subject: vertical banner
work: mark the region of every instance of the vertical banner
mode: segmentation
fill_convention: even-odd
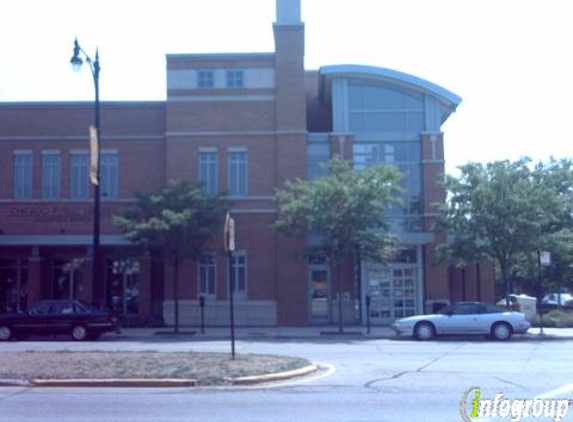
[[[97,130],[92,124],[89,128],[90,140],[90,167],[89,174],[90,180],[93,185],[99,185],[99,167],[99,140]]]

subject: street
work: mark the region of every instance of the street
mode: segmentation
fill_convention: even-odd
[[[261,339],[237,342],[237,353],[264,353],[302,356],[325,367],[322,371],[307,377],[269,385],[245,388],[133,389],[34,389],[18,387],[0,387],[0,422],[103,421],[107,422],[218,421],[394,421],[461,422],[460,403],[463,394],[471,387],[480,387],[483,396],[492,397],[499,392],[510,398],[533,398],[560,389],[558,398],[573,398],[573,366],[570,362],[573,346],[573,340],[536,340],[521,338],[508,342],[492,342],[475,339],[450,339],[432,342],[420,342],[403,340],[331,339]],[[91,343],[56,342],[26,342],[5,344],[5,349],[24,348],[30,350],[68,348],[100,350],[184,350],[228,352],[228,341],[126,341],[111,340]],[[572,409],[564,420],[573,420]]]

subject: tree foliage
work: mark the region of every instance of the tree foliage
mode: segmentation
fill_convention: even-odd
[[[117,226],[123,229],[126,237],[135,243],[145,246],[154,254],[161,256],[173,265],[173,293],[175,309],[175,332],[179,330],[179,295],[178,288],[179,264],[188,258],[198,259],[202,252],[204,245],[220,231],[225,210],[225,204],[220,197],[209,197],[204,194],[200,185],[193,186],[186,182],[178,181],[170,183],[159,192],[151,194],[136,194],[134,203],[120,215],[114,216],[114,221]]]
[[[441,247],[441,258],[462,266],[485,259],[492,259],[497,265],[507,296],[513,289],[510,284],[511,272],[539,250],[544,250],[565,234],[561,231],[571,227],[571,198],[573,183],[571,162],[566,160],[557,161],[552,160],[547,164],[540,163],[533,166],[528,158],[515,161],[497,161],[486,164],[471,163],[460,167],[460,177],[447,176],[446,181],[448,200],[441,211],[437,226],[445,229],[454,236],[452,242]]]
[[[362,258],[386,263],[395,251],[396,238],[387,234],[388,223],[385,217],[385,211],[390,204],[398,202],[400,173],[395,167],[386,165],[374,166],[364,170],[353,170],[348,163],[335,157],[329,164],[327,175],[312,181],[302,180],[287,183],[285,187],[277,191],[278,217],[272,227],[277,231],[290,236],[304,236],[311,233],[317,235],[318,242],[307,249],[304,254],[323,256],[337,269],[338,287],[339,297],[342,297],[342,286],[340,266],[343,261],[359,251]],[[339,299],[339,330],[342,331],[342,301]]]

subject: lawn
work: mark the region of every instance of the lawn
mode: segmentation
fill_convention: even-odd
[[[253,354],[237,355],[234,361],[229,354],[219,353],[171,353],[149,352],[41,352],[27,351],[25,352],[0,352],[0,379],[16,379],[20,380],[41,379],[77,379],[84,378],[107,379],[134,379],[138,378],[149,379],[196,379],[199,385],[225,385],[233,378],[280,372],[296,369],[309,365],[309,362],[301,358]]]

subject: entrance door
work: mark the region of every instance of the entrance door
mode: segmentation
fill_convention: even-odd
[[[309,265],[309,307],[310,323],[325,324],[330,321],[330,309],[329,305],[330,289],[330,272],[328,266],[324,265]]]
[[[370,297],[370,321],[374,324],[389,324],[393,319],[414,315],[416,314],[417,307],[418,285],[418,273],[416,265],[406,264],[393,264],[388,266],[368,263],[364,275],[366,283],[364,294]]]

